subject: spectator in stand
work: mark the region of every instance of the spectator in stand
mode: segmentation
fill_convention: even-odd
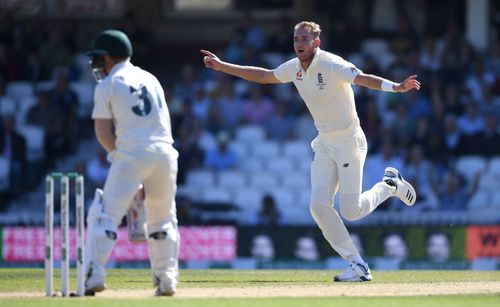
[[[15,118],[13,114],[4,114],[2,120],[2,129],[0,129],[0,156],[6,159],[10,162],[10,176],[9,180],[10,184],[10,197],[18,197],[24,187],[24,181],[26,174],[26,139],[15,130]]]
[[[262,198],[261,207],[259,210],[250,222],[251,224],[265,226],[276,226],[282,224],[282,218],[276,203],[274,199],[271,195],[267,194]]]
[[[400,144],[398,144],[401,149],[403,149],[407,147],[410,140],[408,137],[415,133],[419,132],[415,127],[415,122],[411,120],[409,116],[408,109],[408,105],[400,103],[396,107],[396,115],[392,123],[385,123],[385,126],[390,125],[391,129],[391,135],[394,136],[394,143],[403,142]],[[388,137],[382,134],[381,137]]]
[[[455,116],[459,116],[464,113],[464,108],[460,100],[460,87],[458,83],[449,83],[445,85],[445,87],[444,104],[446,113],[451,113],[455,115]]]
[[[478,152],[479,153],[487,157],[500,156],[500,133],[498,127],[498,121],[496,116],[489,114],[491,115],[486,115],[485,126],[484,130],[479,137],[479,141]]]
[[[446,113],[445,112],[444,106],[441,100],[434,100],[432,103],[432,113],[429,119],[429,123],[430,129],[433,133],[436,133],[442,135],[444,134],[444,129]]]
[[[243,44],[245,48],[251,48],[258,51],[262,50],[264,47],[264,43],[265,41],[263,32],[260,27],[256,25],[252,15],[249,11],[246,11],[240,20],[241,22],[236,31],[241,33],[243,40]]]
[[[408,114],[411,120],[414,121],[419,118],[424,117],[430,117],[432,113],[431,103],[427,96],[423,93],[417,92],[411,92],[411,94],[404,97],[408,97],[407,103],[408,103]]]
[[[235,152],[228,146],[229,140],[229,135],[226,131],[221,131],[217,136],[217,146],[207,151],[205,155],[204,166],[218,172],[229,169],[235,167],[237,161]]]
[[[408,54],[412,52],[419,43],[419,39],[416,33],[412,27],[409,20],[408,16],[400,15],[397,19],[397,25],[390,35],[390,40],[391,50],[396,54]],[[416,71],[412,69],[414,72]]]
[[[420,58],[420,64],[424,70],[429,71],[433,71],[431,72],[438,71],[441,67],[441,51],[437,43],[436,37],[432,36],[433,35],[429,35],[424,38],[424,46]]]
[[[410,149],[405,168],[407,171],[409,178],[417,178],[421,188],[430,188],[438,186],[438,182],[436,182],[437,174],[435,173],[434,166],[425,158],[422,146],[414,143]]]
[[[275,52],[280,54],[284,56],[292,52],[293,51],[290,42],[293,41],[293,33],[289,30],[292,25],[290,19],[287,15],[284,14],[279,17],[279,24],[278,29],[275,33],[271,35],[267,45],[267,52]]]
[[[236,128],[240,123],[243,116],[243,112],[244,104],[243,100],[236,97],[232,83],[226,83],[223,88],[222,94],[219,98],[215,103],[219,110],[223,118],[225,124],[228,128],[232,130]]]
[[[288,102],[281,100],[277,100],[275,112],[273,112],[267,120],[265,126],[267,133],[268,137],[274,140],[281,142],[285,141],[291,138],[295,124],[295,118],[291,116],[288,107]]]
[[[345,17],[341,18],[334,18],[332,21],[332,28],[329,41],[333,43],[333,47],[338,55],[345,58],[351,53],[357,52],[359,49],[359,39],[352,39],[353,35],[352,23],[346,22],[346,18]]]
[[[196,211],[192,206],[192,202],[189,198],[185,197],[176,197],[177,217],[180,225],[197,225],[201,223],[199,216]]]
[[[64,143],[64,129],[63,116],[59,107],[53,102],[49,101],[49,94],[46,92],[38,92],[37,97],[37,104],[32,107],[28,112],[26,120],[26,124],[34,125],[44,129],[45,135],[44,145],[45,151],[45,156],[44,169],[50,169],[56,158],[62,155]]]
[[[314,124],[312,117],[307,109],[304,104],[301,104],[301,108],[297,117],[295,126],[294,131],[294,135],[298,140],[302,140],[307,142],[311,142],[317,135],[317,130]]]
[[[174,134],[174,139],[176,139],[180,130],[183,128],[192,129],[196,120],[193,113],[192,109],[192,105],[191,100],[187,99],[182,103],[182,107],[180,111],[172,116],[172,131]]]
[[[461,133],[468,136],[472,136],[476,135],[480,133],[484,130],[485,123],[484,118],[479,112],[477,103],[470,101],[466,106],[466,113],[460,116],[457,122]]]
[[[445,177],[445,190],[440,192],[438,197],[440,202],[440,209],[453,211],[460,210],[465,210],[470,195],[466,192],[465,185],[462,179],[458,174],[453,172],[449,172]]]
[[[363,186],[372,186],[378,182],[379,178],[370,174],[376,174],[383,173],[387,165],[390,165],[397,169],[403,169],[403,161],[396,152],[394,145],[390,140],[386,140],[382,145],[380,153],[373,155],[366,160],[365,167],[364,175]]]
[[[194,87],[196,83],[196,72],[194,66],[190,65],[184,65],[181,70],[181,76],[180,81],[175,85],[172,96],[172,100],[177,100],[184,101],[188,98],[191,102],[194,97]]]
[[[209,108],[212,106],[212,102],[210,98],[207,94],[203,83],[196,83],[193,87],[194,92],[194,96],[192,102],[192,111],[195,118],[205,123],[207,119],[208,113]]]
[[[486,114],[495,116],[498,122],[499,121],[500,123],[500,98],[498,97],[493,96],[492,89],[484,84],[483,89],[483,99],[480,101],[479,106],[480,113],[486,115]]]
[[[184,184],[186,175],[188,170],[193,168],[197,168],[202,165],[203,157],[203,151],[199,148],[197,144],[197,140],[190,134],[190,130],[188,126],[182,126],[178,128],[178,133],[175,139],[174,147],[176,148],[179,153],[178,164],[178,168],[177,183],[180,185]]]
[[[96,152],[96,156],[91,160],[87,163],[85,171],[86,173],[86,177],[89,179],[87,184],[93,186],[87,190],[93,191],[97,188],[103,189],[104,185],[110,169],[110,164],[107,159],[107,153],[103,148],[99,147]]]
[[[5,115],[11,115],[15,113],[16,111],[16,104],[14,100],[7,96],[6,95],[6,83],[4,78],[5,77],[0,74],[0,118],[1,118]]]
[[[458,118],[457,122],[461,135],[459,143],[460,148],[462,154],[471,155],[480,154],[482,150],[479,146],[480,144],[480,135],[484,132],[485,126],[485,122],[483,116],[479,114],[477,104],[473,102],[469,102],[466,108],[466,113]]]
[[[397,19],[398,13],[396,4],[394,0],[375,0],[372,7],[371,16],[371,24],[370,28],[380,33],[394,32],[397,28]]]
[[[270,99],[264,96],[261,86],[253,84],[250,90],[250,95],[249,99],[245,102],[244,109],[244,118],[247,123],[260,125],[265,123],[270,116],[274,110],[274,105]]]
[[[208,113],[205,126],[206,126],[207,131],[216,136],[219,132],[224,131],[229,129],[229,126],[227,126],[220,112],[220,109],[215,106],[216,105],[211,105],[208,110]]]
[[[229,58],[232,62],[239,63],[242,61],[244,54],[244,50],[245,50],[243,33],[237,30],[234,30],[230,38],[228,44],[226,47],[223,52],[225,57],[229,60]]]
[[[486,57],[486,66],[488,70],[494,72],[492,73],[496,76],[496,80],[495,84],[499,86],[500,76],[500,39],[497,38],[491,45],[489,52],[489,56]],[[500,92],[497,92],[497,94],[500,94]]]
[[[63,154],[73,153],[77,148],[79,138],[78,103],[79,105],[78,97],[75,91],[71,89],[69,85],[68,72],[67,68],[61,68],[56,73],[56,85],[54,89],[49,92],[50,101],[58,107],[63,115],[62,119],[63,121]]]
[[[461,133],[458,126],[456,116],[453,114],[447,114],[445,118],[444,133],[445,143],[447,150],[448,154],[455,156],[461,154],[462,154],[460,144]]]
[[[495,78],[494,74],[490,71],[486,71],[484,66],[484,62],[481,58],[477,58],[474,62],[472,72],[467,78],[464,83],[465,88],[469,90],[472,96],[475,101],[479,101],[483,100],[484,96],[483,89],[484,86],[491,86],[495,83]]]
[[[65,41],[60,29],[54,27],[50,29],[49,38],[40,48],[40,55],[42,62],[50,69],[62,67],[69,65],[71,63],[72,55],[67,43]]]
[[[0,78],[1,78],[7,81],[11,80],[15,78],[16,77],[12,75],[12,67],[15,63],[9,61],[8,54],[8,50],[7,46],[2,43],[0,43]]]
[[[21,78],[30,82],[34,85],[41,81],[45,81],[50,79],[49,73],[49,69],[47,68],[46,64],[42,62],[39,54],[38,50],[31,50],[28,54],[25,64],[24,62]]]
[[[374,138],[380,129],[382,123],[380,119],[376,102],[374,99],[369,99],[365,105],[364,112],[360,114],[360,122],[367,139],[371,139]]]

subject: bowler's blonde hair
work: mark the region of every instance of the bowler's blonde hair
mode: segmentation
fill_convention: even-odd
[[[320,25],[314,22],[310,21],[302,21],[295,25],[294,30],[295,31],[299,29],[305,29],[311,33],[313,35],[314,39],[318,39],[320,35],[321,31]]]

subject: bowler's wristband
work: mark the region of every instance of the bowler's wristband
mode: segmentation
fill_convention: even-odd
[[[387,92],[395,92],[394,88],[397,84],[391,81],[387,80],[384,79],[381,84],[381,90]]]

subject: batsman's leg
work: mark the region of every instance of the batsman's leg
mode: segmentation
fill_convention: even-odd
[[[170,155],[158,155],[154,156],[156,168],[149,178],[144,181],[144,185],[146,192],[145,206],[147,226],[147,232],[149,252],[154,285],[158,287],[155,295],[162,295],[171,296],[175,294],[178,281],[178,259],[180,240],[177,224],[175,199],[177,170],[177,153],[174,152]]]
[[[85,290],[85,295],[93,295],[97,292],[103,291],[106,287],[104,283],[106,273],[105,266],[116,242],[117,234],[117,224],[108,216],[103,212],[103,190],[96,189],[94,200],[89,210],[87,218],[87,231],[85,247],[85,263],[84,268],[86,273]]]
[[[176,221],[170,220],[166,220],[157,224],[149,225],[147,227],[149,252],[154,285],[157,286],[156,296],[171,296],[175,294],[178,281],[178,253],[180,240]]]

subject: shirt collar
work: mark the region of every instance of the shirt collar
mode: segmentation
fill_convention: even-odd
[[[113,75],[114,74],[119,70],[125,67],[129,67],[133,66],[129,60],[125,60],[125,61],[120,62],[114,65],[109,74],[109,75]]]

